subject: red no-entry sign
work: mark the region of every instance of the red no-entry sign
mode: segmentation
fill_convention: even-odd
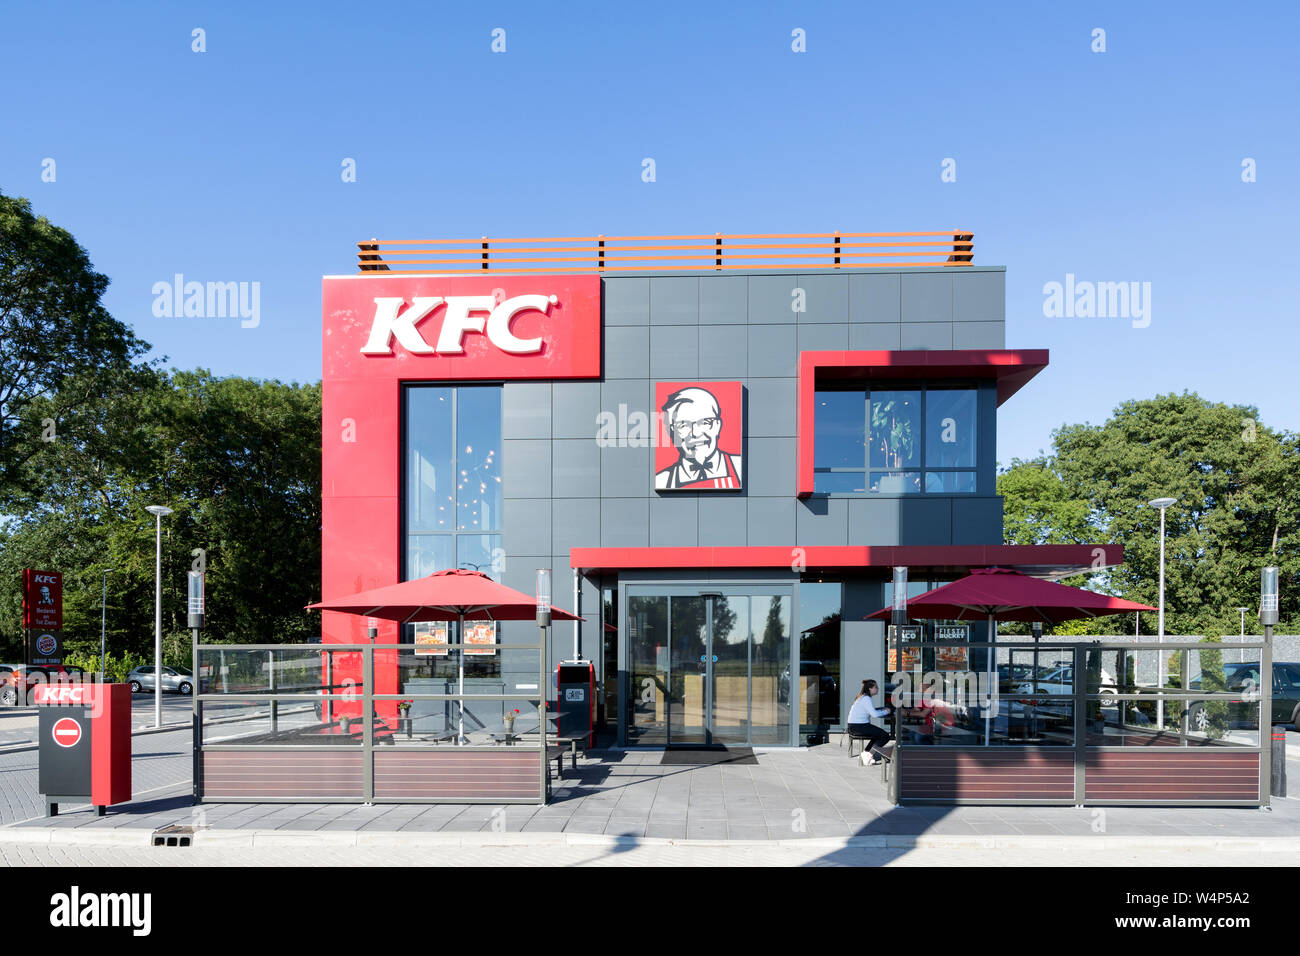
[[[70,717],[66,717],[59,720],[55,723],[52,732],[53,739],[59,746],[67,748],[75,746],[82,737],[82,727],[78,721]]]

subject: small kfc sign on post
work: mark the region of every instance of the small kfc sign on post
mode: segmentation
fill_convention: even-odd
[[[654,461],[654,485],[657,491],[738,491],[743,489],[742,449],[744,434],[743,388],[740,382],[656,382],[655,399],[661,424],[656,443]]]
[[[25,628],[37,630],[59,630],[62,626],[62,576],[60,572],[54,572],[26,569],[22,572],[23,578],[23,615]]]

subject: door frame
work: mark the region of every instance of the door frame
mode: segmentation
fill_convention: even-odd
[[[775,578],[770,575],[748,577],[741,575],[718,579],[680,578],[669,575],[629,578],[620,574],[618,582],[618,672],[620,702],[617,725],[617,746],[621,748],[663,750],[673,746],[670,738],[671,720],[665,701],[665,744],[641,745],[628,743],[627,703],[630,699],[630,655],[628,625],[629,591],[635,596],[703,596],[711,594],[735,594],[788,597],[790,602],[790,650],[786,664],[794,674],[799,654],[799,580],[797,576]],[[795,717],[799,712],[799,682],[792,679],[789,703],[790,717],[788,738],[777,746],[796,746],[799,730]],[[712,738],[711,683],[706,676],[706,739]],[[747,709],[752,709],[752,648],[746,647],[750,673],[747,685]],[[712,649],[712,615],[706,614],[706,645]],[[671,646],[668,651],[671,682]],[[712,675],[712,661],[708,661],[708,674]]]

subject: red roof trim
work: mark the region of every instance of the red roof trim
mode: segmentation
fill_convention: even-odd
[[[1114,566],[1123,562],[1123,546],[1115,544],[1081,545],[933,545],[891,546],[789,546],[572,548],[570,566],[587,570],[679,569],[700,570],[758,568],[783,568],[791,570],[845,570],[901,566],[935,568],[1014,567],[1033,573],[1055,576]]]
[[[948,378],[994,379],[997,383],[998,405],[1002,404],[1046,366],[1049,360],[1048,350],[968,350],[805,351],[799,354],[797,386],[797,458],[796,495],[805,498],[814,492],[814,452],[815,390],[818,379],[857,378],[873,381],[906,378],[937,380]]]

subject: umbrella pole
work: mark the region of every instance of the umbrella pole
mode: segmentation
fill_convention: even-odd
[[[994,615],[990,613],[988,624],[988,641],[989,645],[986,658],[987,682],[986,686],[992,691],[995,670],[994,665],[994,659],[996,651],[996,623]],[[990,744],[991,730],[991,723],[990,708],[985,700],[984,714],[985,732],[984,744],[987,748]]]
[[[463,613],[458,615],[458,642],[459,646],[458,663],[458,725],[457,746],[463,746],[465,742],[464,737],[464,656],[465,652],[463,619]]]

